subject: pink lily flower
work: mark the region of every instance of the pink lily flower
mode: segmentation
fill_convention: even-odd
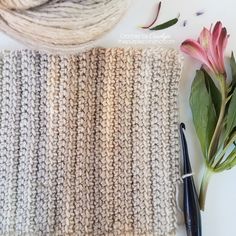
[[[205,69],[212,73],[216,75],[222,75],[226,78],[226,74],[224,62],[224,52],[227,45],[228,40],[229,36],[225,27],[222,27],[222,22],[217,22],[212,31],[212,27],[208,29],[204,27],[198,39],[199,40],[188,39],[183,42],[181,46],[181,50],[185,53],[200,61],[204,64]]]

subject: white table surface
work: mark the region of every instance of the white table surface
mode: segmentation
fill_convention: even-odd
[[[158,0],[134,0],[129,9],[119,24],[101,40],[96,44],[99,46],[135,46],[140,47],[149,45],[156,46],[159,44],[165,44],[165,46],[179,48],[180,43],[187,38],[196,38],[203,26],[209,26],[219,20],[226,26],[230,34],[229,44],[227,50],[229,56],[232,49],[236,52],[236,2],[233,0],[226,0],[222,1],[210,0],[164,0],[159,18],[160,23],[175,17],[180,13],[180,20],[178,24],[166,30],[153,33],[139,29],[138,26],[142,25],[151,21],[155,13]],[[212,179],[209,188],[206,205],[206,209],[202,216],[203,236],[236,236],[236,230],[235,216],[236,212],[236,168],[222,174],[215,175]],[[196,174],[195,178],[197,187],[199,189],[201,175],[203,168],[203,163],[199,144],[197,140],[191,118],[191,114],[188,101],[191,84],[195,70],[200,64],[186,56],[180,86],[180,101],[179,105],[180,111],[180,120],[186,124],[187,130],[187,137],[193,170]],[[25,46],[0,33],[0,49],[20,49],[25,48]],[[185,231],[183,226],[181,226],[182,219],[180,218],[180,224],[177,236],[186,236]],[[204,11],[204,15],[199,16],[194,15],[198,11]],[[187,26],[183,28],[182,24],[183,20],[187,20]]]

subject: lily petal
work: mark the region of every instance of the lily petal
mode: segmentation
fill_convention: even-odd
[[[184,41],[181,46],[181,51],[198,60],[205,64],[207,67],[212,68],[208,60],[206,52],[202,46],[201,46],[199,42],[198,42],[194,40],[188,39]]]
[[[217,48],[218,60],[218,67],[220,68],[218,68],[221,73],[225,73],[224,58],[224,52],[228,41],[228,37],[226,28],[223,28],[220,35],[218,42]]]
[[[218,46],[220,37],[222,30],[222,24],[219,20],[214,26],[212,31],[212,26],[211,24],[210,33],[210,37],[211,37],[207,53],[208,58],[212,65],[213,65],[215,73],[221,72],[223,67],[219,66],[219,59]]]
[[[211,35],[210,31],[206,28],[204,27],[202,31],[201,32],[200,37],[199,35],[199,40],[198,40],[200,44],[203,48],[207,50],[209,49],[209,45],[211,42]]]
[[[218,42],[222,29],[222,24],[219,20],[215,25],[212,32],[212,43],[216,45],[218,44]]]
[[[226,48],[229,36],[227,33],[227,31],[225,27],[222,29],[222,30],[221,34],[219,38],[218,47],[219,48],[221,53],[224,52],[224,51]]]

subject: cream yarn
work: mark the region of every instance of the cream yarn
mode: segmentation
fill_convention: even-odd
[[[24,43],[37,48],[53,51],[63,51],[67,52],[91,46],[95,40],[102,36],[106,32],[112,28],[119,20],[123,14],[128,4],[129,0],[0,0],[0,30]]]

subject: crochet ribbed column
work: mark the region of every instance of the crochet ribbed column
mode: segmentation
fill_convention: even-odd
[[[180,179],[178,129],[178,87],[181,71],[181,58],[174,49],[105,49],[99,48],[75,55],[62,56],[42,54],[36,51],[24,51],[2,52],[0,59],[0,235],[49,236],[77,236],[94,235],[99,236],[122,235],[173,236],[177,226],[176,211],[176,187]]]

